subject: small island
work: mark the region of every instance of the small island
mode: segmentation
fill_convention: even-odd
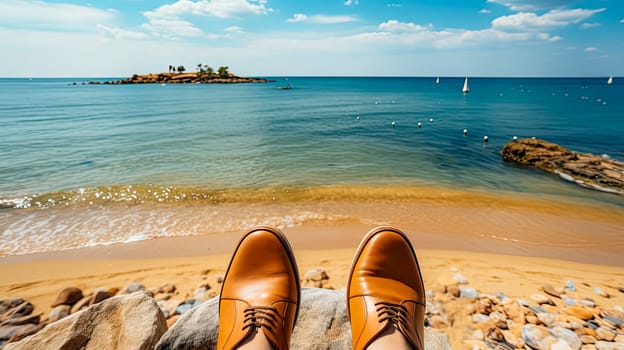
[[[210,67],[206,65],[198,64],[196,72],[185,73],[186,69],[182,65],[177,67],[170,65],[168,72],[158,73],[151,73],[143,75],[134,74],[129,79],[116,80],[101,82],[93,81],[88,84],[106,84],[110,85],[127,84],[184,84],[188,83],[209,84],[255,83],[263,83],[272,82],[274,81],[262,78],[243,77],[235,75],[228,71],[229,67],[225,66],[219,67],[216,72]]]

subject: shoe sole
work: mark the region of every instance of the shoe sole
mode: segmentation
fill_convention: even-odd
[[[301,302],[301,290],[299,273],[294,254],[289,242],[283,232],[276,228],[271,226],[256,226],[245,234],[243,236],[239,241],[228,265],[220,291],[220,297],[222,294],[222,290],[230,270],[231,265],[238,250],[243,241],[251,234],[260,231],[266,231],[271,233],[279,239],[287,253],[288,256],[295,275],[297,290],[297,300],[295,318],[293,329],[293,331],[297,321],[299,309]],[[219,301],[219,308],[220,306],[220,299]]]
[[[347,309],[349,320],[351,320],[349,304],[350,297],[349,292],[349,287],[351,284],[354,269],[357,262],[364,248],[372,238],[372,237],[381,232],[392,232],[397,234],[401,236],[405,241],[408,245],[413,256],[416,262],[417,269],[419,274],[423,292],[425,291],[422,275],[418,260],[412,245],[409,239],[405,233],[398,229],[390,226],[379,226],[369,231],[362,239],[357,249],[350,268],[349,275],[346,287],[346,293]]]

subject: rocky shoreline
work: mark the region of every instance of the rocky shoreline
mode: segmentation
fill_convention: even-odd
[[[181,291],[171,282],[155,288],[149,288],[138,282],[132,283],[123,288],[99,288],[88,294],[73,286],[62,289],[51,303],[54,307],[47,317],[33,313],[33,304],[20,298],[0,300],[0,348],[6,350],[59,348],[68,344],[75,344],[70,348],[127,349],[215,349],[218,330],[218,288],[213,288],[203,277],[194,291]],[[546,284],[525,298],[512,298],[499,290],[495,295],[479,292],[458,270],[452,278],[432,286],[427,292],[425,343],[428,350],[450,350],[449,336],[461,337],[461,342],[466,349],[602,350],[624,350],[624,310],[621,306],[601,307],[601,301],[620,297],[585,282],[577,288],[575,281],[568,280],[561,286]],[[330,277],[321,267],[308,270],[303,279],[302,304],[292,341],[293,349],[349,349],[352,342],[343,290],[334,291]],[[624,287],[615,288],[611,293],[624,293]],[[211,283],[220,284],[224,277],[219,276]],[[456,329],[458,324],[463,324],[462,329]]]
[[[94,81],[89,82],[90,85],[97,85],[101,84],[108,85],[139,84],[188,84],[192,83],[201,84],[225,84],[248,83],[266,83],[274,81],[262,78],[242,77],[229,73],[222,75],[196,72],[198,73],[161,73],[141,75],[134,74],[130,78],[119,80],[114,80],[102,82]]]
[[[538,139],[527,138],[508,142],[500,152],[505,160],[528,166],[534,167],[557,175],[561,178],[587,188],[624,195],[624,163],[610,159],[605,156],[597,156],[592,154],[575,152],[556,144]]]

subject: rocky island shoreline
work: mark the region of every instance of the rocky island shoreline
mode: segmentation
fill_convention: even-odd
[[[191,83],[206,84],[223,84],[246,83],[263,83],[274,82],[274,80],[259,78],[238,76],[228,71],[226,67],[220,67],[218,72],[214,72],[208,66],[208,69],[201,68],[196,72],[185,73],[183,68],[178,73],[170,67],[169,72],[157,73],[151,73],[142,75],[134,74],[128,79],[104,81],[105,82],[92,81],[88,83],[94,85],[100,84],[111,85],[134,84],[187,84]]]
[[[542,140],[527,138],[510,142],[505,145],[500,152],[505,160],[528,166],[534,167],[557,175],[563,179],[584,187],[616,194],[624,195],[624,163],[611,159],[606,156],[599,156],[591,154],[575,152],[559,145]]]

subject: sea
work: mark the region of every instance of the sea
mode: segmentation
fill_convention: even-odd
[[[108,81],[116,78],[0,78],[0,257],[166,237],[237,231],[258,223],[289,227],[313,223],[376,223],[384,219],[360,215],[356,203],[420,199],[455,192],[467,197],[485,194],[521,198],[538,198],[559,203],[572,203],[623,210],[624,196],[585,189],[551,174],[505,162],[499,152],[513,137],[545,139],[573,150],[624,161],[624,81],[616,78],[611,86],[605,78],[469,78],[470,93],[462,93],[463,77],[417,77],[267,77],[275,82],[243,84],[92,85],[90,81]],[[289,82],[291,90],[278,89]]]

